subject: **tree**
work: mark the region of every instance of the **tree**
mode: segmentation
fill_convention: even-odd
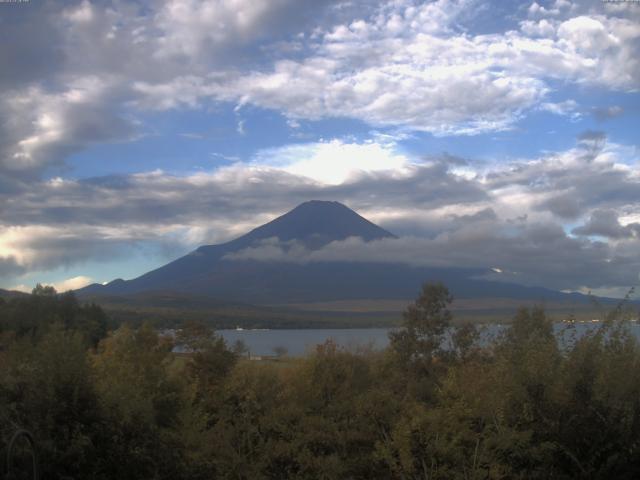
[[[251,352],[247,344],[241,339],[239,339],[234,342],[232,349],[233,352],[239,357],[247,355]]]
[[[440,353],[444,335],[450,326],[452,315],[448,308],[453,299],[448,289],[441,283],[425,283],[420,295],[413,304],[409,305],[403,314],[403,320],[401,329],[390,333],[391,346],[404,362],[408,364],[419,362],[429,364],[434,354]]]
[[[49,296],[51,297],[56,295],[57,293],[56,289],[52,286],[48,285],[44,285],[44,287],[42,284],[38,283],[34,289],[32,291],[32,295],[39,296]]]
[[[95,456],[99,454],[95,446],[98,428],[101,423],[101,414],[97,403],[83,337],[79,332],[65,330],[58,324],[53,326],[35,344],[25,338],[14,343],[0,360],[0,412],[8,417],[14,425],[29,430],[35,437],[41,472],[44,478],[92,478]]]
[[[212,392],[219,387],[224,379],[231,371],[237,361],[237,354],[228,349],[224,339],[216,334],[212,329],[203,323],[190,321],[185,323],[183,327],[178,333],[176,340],[179,345],[183,345],[190,354],[189,360],[186,366],[186,372],[195,385],[196,398],[207,403],[213,397]]]
[[[104,472],[104,478],[180,478],[183,452],[178,434],[183,407],[182,382],[169,376],[168,369],[173,359],[170,353],[170,346],[162,342],[153,328],[148,323],[135,330],[124,325],[101,342],[96,353],[91,357],[96,389],[99,399],[99,404],[107,418],[99,428],[102,437],[98,443],[101,453],[100,463],[95,467]]]
[[[480,337],[480,333],[476,325],[469,323],[465,323],[455,328],[451,338],[454,351],[459,360],[463,361],[467,359],[474,351],[476,344]]]
[[[18,338],[29,337],[35,342],[44,335],[56,324],[65,330],[79,332],[89,346],[95,347],[100,340],[106,336],[107,330],[107,316],[100,306],[93,304],[81,305],[73,292],[57,294],[54,288],[38,284],[31,295],[12,298],[3,305],[0,305],[0,331],[4,331]]]

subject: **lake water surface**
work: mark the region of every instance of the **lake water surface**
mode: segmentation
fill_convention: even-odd
[[[242,340],[248,347],[252,355],[262,356],[275,354],[275,349],[279,347],[286,349],[288,355],[295,356],[301,356],[314,350],[316,345],[321,344],[330,339],[340,346],[350,349],[371,346],[377,349],[385,348],[389,344],[388,334],[391,328],[361,328],[359,329],[283,329],[261,330],[218,330],[217,333],[221,335],[230,347],[238,340]],[[598,323],[577,323],[574,330],[577,336],[598,327]],[[497,325],[489,325],[484,327],[483,338],[490,338],[498,334],[504,327]],[[562,338],[569,339],[570,335],[567,330],[567,324],[555,324],[556,333]],[[629,326],[634,335],[640,340],[640,325],[633,323]]]
[[[248,347],[252,355],[274,355],[274,350],[279,347],[284,347],[289,355],[294,356],[304,355],[315,349],[316,345],[321,344],[330,339],[336,342],[339,346],[353,349],[369,345],[379,349],[386,347],[388,343],[388,332],[392,329],[386,328],[363,328],[359,329],[283,329],[261,330],[218,330],[217,333],[221,335],[231,348],[237,340],[242,340]]]

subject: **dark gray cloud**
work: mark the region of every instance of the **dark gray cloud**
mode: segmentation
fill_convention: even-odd
[[[595,210],[585,224],[579,227],[574,228],[571,232],[577,235],[594,236],[601,236],[614,239],[627,238],[640,238],[640,223],[632,223],[623,226],[619,221],[617,212],[613,210]]]
[[[549,155],[540,160],[516,163],[504,168],[498,168],[486,175],[486,183],[490,191],[497,191],[517,185],[530,195],[534,211],[543,212],[550,212],[562,219],[573,220],[595,209],[602,208],[616,209],[626,205],[637,205],[640,200],[639,182],[636,165],[622,164],[614,146],[607,145],[605,133],[597,131],[586,131],[579,136],[576,147],[568,151]]]
[[[0,12],[0,63],[2,70],[0,77],[0,91],[12,90],[24,87],[60,72],[64,66],[66,56],[63,45],[61,32],[53,25],[52,18],[59,12],[59,8],[43,2],[30,2],[25,4],[2,5]]]
[[[0,278],[8,278],[25,273],[27,270],[27,266],[20,264],[14,256],[8,256],[0,259]]]
[[[439,162],[434,164],[411,167],[411,175],[400,177],[384,172],[373,172],[362,175],[355,181],[326,189],[327,195],[342,198],[347,198],[356,203],[360,208],[369,209],[398,207],[403,208],[409,205],[415,205],[419,208],[427,208],[432,209],[451,204],[480,202],[489,198],[484,188],[476,181],[466,179],[453,174],[446,163]]]
[[[72,78],[62,91],[49,92],[35,86],[22,91],[6,91],[0,93],[0,107],[6,115],[0,125],[0,176],[27,179],[38,179],[43,171],[53,166],[61,166],[69,155],[97,143],[134,139],[137,129],[135,121],[124,116],[117,106],[123,95],[106,80],[95,78]]]
[[[548,209],[559,216],[565,218],[574,218],[595,208],[615,208],[620,206],[637,204],[640,199],[638,180],[627,171],[616,169],[611,165],[597,165],[593,169],[586,165],[583,169],[569,170],[560,175],[555,176],[551,185],[546,188],[547,192],[552,192],[551,199],[541,202],[538,208],[542,210]]]
[[[477,222],[494,221],[498,220],[498,217],[493,209],[489,207],[470,215],[457,215],[453,214],[451,217],[455,224],[461,225],[465,225]]]
[[[388,172],[361,175],[351,182],[335,186],[325,185],[273,168],[234,167],[207,174],[179,177],[155,173],[124,176],[111,176],[75,181],[53,180],[39,183],[37,188],[24,189],[19,195],[6,195],[2,219],[13,225],[110,224],[137,222],[152,223],[188,223],[208,218],[251,219],[259,211],[277,212],[286,210],[310,198],[340,200],[359,210],[376,210],[382,208],[404,208],[409,205],[428,210],[451,204],[479,202],[490,198],[478,183],[457,177],[441,164],[411,167],[411,175],[398,177]]]
[[[623,249],[619,250],[603,242],[595,242],[569,237],[559,224],[529,224],[515,230],[509,229],[501,222],[496,221],[478,225],[467,225],[456,230],[441,234],[431,239],[410,237],[382,240],[366,243],[356,239],[334,242],[316,251],[308,251],[301,245],[282,245],[273,241],[229,255],[228,259],[293,262],[302,263],[327,261],[382,262],[441,267],[498,268],[502,273],[494,275],[494,279],[528,285],[541,285],[558,289],[575,289],[585,286],[600,288],[613,285],[629,287],[637,284],[640,270],[640,259],[637,255],[640,244],[634,243],[635,255]]]
[[[392,217],[383,221],[384,228],[401,236],[417,237],[428,238],[432,239],[447,232],[451,232],[468,225],[481,225],[489,223],[493,224],[498,221],[498,217],[495,212],[491,207],[487,207],[472,214],[465,214],[459,215],[455,213],[439,215],[428,215],[429,209],[420,209],[418,211],[427,212],[427,215],[423,215],[407,213],[404,215],[396,218]],[[454,212],[457,207],[453,207]]]
[[[559,217],[565,219],[574,219],[578,217],[582,214],[584,207],[580,205],[580,204],[575,191],[572,191],[560,194],[552,197],[542,202],[538,208],[541,210],[547,210]]]

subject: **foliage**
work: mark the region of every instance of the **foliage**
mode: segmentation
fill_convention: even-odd
[[[448,308],[453,299],[445,285],[427,283],[423,287],[420,295],[414,303],[408,306],[403,315],[402,329],[391,333],[391,346],[401,358],[404,363],[411,364],[421,363],[427,368],[434,356],[442,353],[443,337],[450,326],[452,315]]]
[[[39,288],[32,296],[0,302],[1,341],[0,364],[0,428],[19,425],[32,431],[37,439],[44,479],[111,479],[115,478],[174,479],[534,479],[538,478],[631,479],[640,475],[640,348],[621,307],[587,333],[579,336],[571,324],[560,333],[542,309],[520,309],[502,335],[487,341],[472,325],[451,326],[450,295],[445,286],[426,284],[416,302],[406,310],[401,328],[393,332],[388,350],[350,352],[329,341],[302,359],[286,357],[270,364],[244,358],[242,344],[230,350],[223,340],[202,323],[186,322],[174,340],[160,337],[149,324],[135,328],[125,325],[105,335],[105,315],[96,307],[79,305],[74,297]],[[174,353],[174,344],[181,344],[183,353]]]
[[[56,324],[60,325],[66,330],[78,332],[89,346],[95,346],[106,335],[108,326],[107,317],[102,309],[94,304],[81,304],[72,292],[57,294],[53,287],[38,284],[30,296],[12,298],[0,304],[0,346],[4,337],[29,337],[35,339],[45,334],[52,325]]]

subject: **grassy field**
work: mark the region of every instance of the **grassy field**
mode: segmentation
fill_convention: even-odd
[[[385,299],[360,299],[323,302],[269,305],[250,305],[222,302],[210,299],[157,294],[132,297],[110,297],[89,299],[101,305],[114,323],[140,324],[147,321],[159,328],[175,327],[187,320],[203,321],[218,329],[241,328],[356,328],[396,326],[401,321],[403,311],[411,300]],[[601,318],[612,305],[599,306],[586,300],[580,303],[558,302],[539,302],[524,300],[497,298],[482,299],[459,299],[454,301],[452,308],[456,321],[483,323],[508,323],[520,307],[542,306],[554,320],[559,321],[572,317],[580,321],[588,321],[595,318]]]

